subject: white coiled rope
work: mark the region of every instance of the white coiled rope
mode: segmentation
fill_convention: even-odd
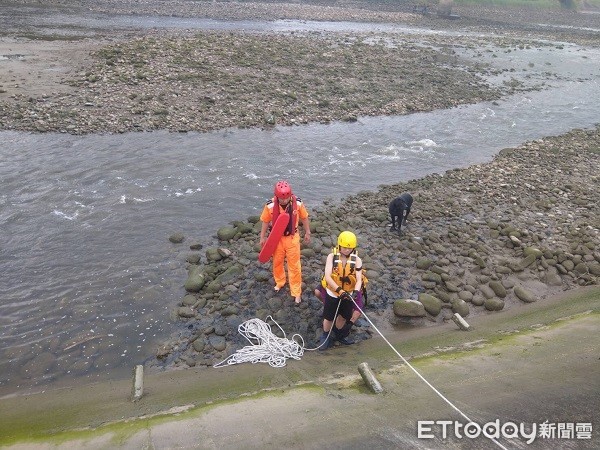
[[[251,344],[244,347],[224,360],[214,365],[213,367],[221,367],[224,365],[230,365],[248,362],[255,363],[268,363],[273,367],[284,367],[288,358],[300,360],[304,352],[304,341],[301,335],[295,333],[291,339],[287,339],[284,331],[269,315],[266,320],[271,320],[280,329],[283,334],[283,338],[276,336],[271,330],[271,326],[267,323],[257,318],[251,319],[239,325],[238,330]],[[296,341],[296,337],[300,342]]]

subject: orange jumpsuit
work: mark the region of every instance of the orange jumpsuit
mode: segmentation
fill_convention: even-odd
[[[290,292],[293,297],[297,297],[301,295],[301,282],[302,284],[300,253],[300,238],[298,229],[299,220],[308,218],[308,213],[302,201],[296,197],[297,210],[297,214],[293,214],[294,226],[294,233],[287,236],[282,236],[273,254],[273,276],[277,287],[282,287],[286,282],[286,277],[284,265],[284,260],[287,259],[287,265],[290,287]],[[280,206],[276,199],[267,203],[264,207],[260,217],[261,222],[271,223],[273,215],[272,211],[274,206],[279,207],[280,214],[286,211]]]

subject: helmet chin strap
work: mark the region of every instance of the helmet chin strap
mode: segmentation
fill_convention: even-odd
[[[339,253],[339,254],[343,255],[347,257],[355,253],[356,249],[356,248],[351,249],[351,250],[346,256],[346,254],[342,252],[341,248],[338,244],[337,249]]]

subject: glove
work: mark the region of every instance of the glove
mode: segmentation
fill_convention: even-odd
[[[352,301],[352,298],[348,292],[344,291],[342,291],[339,295],[340,300],[345,301]]]

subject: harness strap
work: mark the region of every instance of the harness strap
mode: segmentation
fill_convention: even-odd
[[[285,210],[289,215],[290,217],[288,224],[284,232],[284,236],[294,235],[297,231],[297,228],[295,228],[295,220],[298,213],[297,199],[295,195],[292,194],[292,200],[287,206]],[[274,197],[272,201],[273,205],[272,217],[271,226],[275,223],[280,213],[280,206],[277,197]]]

